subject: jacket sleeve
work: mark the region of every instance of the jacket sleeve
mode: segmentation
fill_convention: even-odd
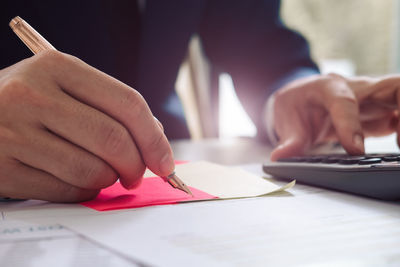
[[[318,68],[310,57],[309,47],[305,39],[299,34],[285,27],[279,15],[280,7],[280,0],[255,0],[239,1],[221,0],[219,1],[209,1],[200,29],[200,35],[206,53],[214,69],[220,72],[227,72],[232,76],[237,94],[244,107],[257,127],[259,136],[265,137],[264,127],[262,127],[262,109],[267,100],[268,96],[285,84],[297,78],[318,73]]]

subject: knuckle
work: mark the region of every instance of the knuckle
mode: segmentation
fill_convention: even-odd
[[[332,73],[325,75],[319,80],[320,86],[320,87],[325,88],[324,89],[328,95],[330,95],[335,99],[346,99],[355,98],[354,92],[351,89],[344,78],[337,74]]]
[[[345,107],[353,106],[356,107],[357,103],[357,101],[354,96],[348,94],[344,92],[343,93],[339,92],[338,91],[336,95],[334,96],[329,109],[333,112],[340,111]]]
[[[50,66],[54,66],[54,64],[59,64],[63,62],[67,61],[67,54],[65,54],[59,51],[55,50],[46,50],[44,51],[43,51],[34,56],[37,64],[50,64]]]
[[[28,85],[24,80],[23,78],[18,75],[14,75],[14,76],[2,81],[0,91],[0,99],[2,100],[2,104],[10,104],[14,103],[15,105],[15,101],[19,100],[27,94],[30,90]]]
[[[99,160],[92,160],[88,162],[88,160],[80,160],[75,164],[74,173],[75,178],[78,182],[78,186],[88,189],[98,189],[107,187],[111,185],[115,182],[117,178],[113,170],[105,163]]]
[[[128,131],[123,127],[118,125],[119,126],[115,125],[111,126],[106,126],[101,135],[100,141],[106,152],[111,156],[118,156],[125,153],[124,152],[130,147],[130,135]]]
[[[16,107],[15,103],[25,106],[34,107],[41,109],[48,109],[52,101],[42,92],[41,88],[36,89],[33,84],[29,82],[29,78],[27,78],[21,75],[15,75],[2,82],[0,86],[0,108],[2,113],[11,112],[16,109],[19,105]]]
[[[55,62],[57,63],[61,61],[65,61],[67,60],[69,55],[61,52],[57,50],[52,50],[46,50],[41,52],[36,55],[37,59],[37,60],[47,62]]]
[[[151,151],[155,150],[159,151],[160,149],[160,148],[164,147],[163,144],[163,143],[166,138],[164,140],[164,136],[163,132],[159,131],[155,131],[149,142],[149,148]]]
[[[0,148],[1,148],[4,146],[9,146],[7,145],[18,143],[18,140],[21,139],[17,137],[19,136],[13,131],[7,128],[0,126]],[[7,151],[7,149],[6,149],[2,151]],[[2,149],[0,149],[1,152]]]
[[[349,87],[342,84],[337,84],[339,85],[334,84],[331,86],[329,86],[328,90],[330,90],[333,96],[334,100],[340,101],[341,100],[350,101],[355,101],[356,99],[354,93]]]
[[[48,50],[44,51],[39,53],[40,54],[35,55],[35,63],[40,66],[51,72],[52,71],[56,69],[59,69],[59,66],[67,66],[73,64],[80,64],[82,61],[78,58],[74,56],[55,50]]]
[[[344,80],[343,76],[340,75],[336,73],[331,72],[329,73],[328,73],[324,75],[321,76],[327,80],[343,81]]]
[[[164,131],[165,130],[163,125],[155,116],[154,119],[155,119],[157,124],[161,130],[163,133]]]
[[[122,104],[125,110],[129,110],[130,114],[134,115],[132,116],[137,116],[141,114],[146,108],[146,102],[141,94],[137,91],[132,89],[133,90],[128,90],[126,94]]]

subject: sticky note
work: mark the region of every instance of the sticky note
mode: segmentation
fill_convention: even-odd
[[[121,209],[136,208],[148,206],[159,205],[174,204],[182,202],[211,199],[218,198],[195,188],[191,187],[190,188],[194,196],[189,195],[182,191],[171,187],[169,184],[159,177],[151,177],[149,178],[144,178],[141,185],[137,188],[132,190],[128,190],[122,187],[122,185],[118,182],[111,186],[102,190],[95,199],[80,203],[85,206],[100,211],[104,211]]]

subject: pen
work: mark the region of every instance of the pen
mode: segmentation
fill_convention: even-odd
[[[18,16],[17,16],[10,21],[9,25],[15,33],[30,50],[35,54],[39,53],[40,51],[49,50],[56,50],[51,44],[24,20]],[[183,191],[193,196],[191,190],[176,176],[175,172],[174,172],[166,177],[162,177],[164,181],[168,182],[171,186],[175,188]]]

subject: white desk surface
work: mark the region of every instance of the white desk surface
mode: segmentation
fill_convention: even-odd
[[[32,201],[0,204],[0,266],[270,266],[400,266],[400,202],[394,203],[385,202],[302,185],[297,185],[287,193],[266,197],[235,200],[203,202],[106,212],[96,212],[79,205],[66,205]],[[213,141],[203,146],[196,144],[203,151],[198,155],[203,160],[205,146],[212,147],[214,156],[218,153],[223,159],[225,147],[232,153],[232,148],[226,144],[213,146]],[[261,175],[261,160],[256,164],[247,164],[242,167]],[[251,149],[245,144],[241,144],[239,149]],[[178,143],[179,149],[183,149],[184,143]],[[195,160],[196,156],[192,154],[188,159]],[[238,159],[231,155],[232,160]]]

